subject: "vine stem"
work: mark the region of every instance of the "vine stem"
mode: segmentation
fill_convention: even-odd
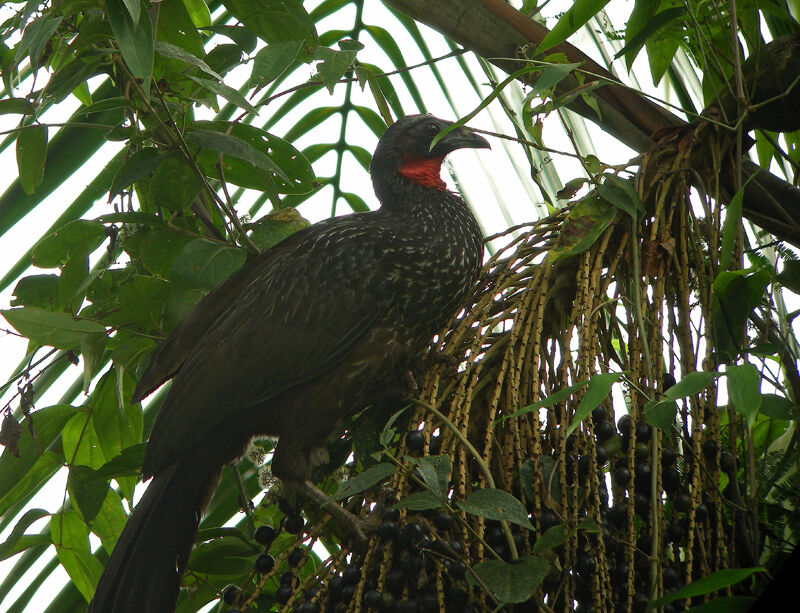
[[[432,413],[454,433],[459,440],[473,456],[486,479],[487,483],[492,489],[496,489],[496,485],[490,470],[481,455],[457,427],[442,413],[427,403],[418,399],[411,399],[412,402],[424,408]],[[504,520],[500,520],[500,524],[506,538],[509,549],[511,553],[512,561],[516,561],[519,557],[508,522]]]

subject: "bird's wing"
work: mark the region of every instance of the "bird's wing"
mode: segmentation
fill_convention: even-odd
[[[224,426],[223,421],[236,418],[237,411],[259,404],[287,389],[324,373],[347,355],[370,328],[390,307],[391,297],[381,297],[377,289],[382,271],[367,263],[376,259],[377,246],[392,238],[376,236],[384,232],[381,228],[352,222],[353,215],[317,225],[298,242],[297,247],[254,278],[217,318],[187,354],[155,421],[143,470],[146,475],[157,471],[206,434]]]
[[[139,379],[133,395],[133,402],[138,402],[175,375],[184,360],[204,334],[241,294],[249,284],[264,274],[281,258],[294,249],[305,233],[300,231],[288,237],[270,249],[256,257],[248,260],[243,266],[196,304],[193,308],[177,325],[153,353],[147,368]]]

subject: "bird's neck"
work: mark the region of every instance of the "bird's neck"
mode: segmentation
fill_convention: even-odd
[[[402,161],[398,169],[398,173],[413,182],[424,187],[445,191],[447,187],[445,183],[441,178],[441,165],[445,156],[426,157],[408,154],[403,156]]]

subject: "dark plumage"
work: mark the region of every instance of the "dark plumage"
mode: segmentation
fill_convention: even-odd
[[[386,397],[441,326],[461,306],[475,283],[483,254],[481,230],[463,200],[447,190],[439,177],[441,161],[448,152],[465,147],[489,147],[484,139],[461,127],[448,134],[429,152],[430,140],[449,123],[424,114],[400,119],[381,137],[371,165],[372,180],[381,205],[380,210],[330,219],[301,230],[247,264],[197,305],[158,349],[134,393],[139,400],[172,376],[174,380],[153,426],[143,466],[144,478],[154,478],[132,515],[106,567],[89,610],[94,613],[125,613],[172,610],[201,512],[215,488],[221,466],[240,457],[253,435],[278,436],[271,470],[289,486],[321,504],[339,519],[348,520],[348,512],[332,504],[309,481],[309,453],[329,435],[341,420]]]

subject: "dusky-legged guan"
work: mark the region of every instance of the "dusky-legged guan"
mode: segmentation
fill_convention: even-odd
[[[309,454],[343,421],[394,390],[435,334],[462,305],[476,282],[484,248],[480,228],[463,199],[448,190],[439,173],[444,156],[457,149],[490,147],[486,140],[463,127],[451,131],[430,150],[432,139],[450,123],[425,114],[400,118],[380,139],[370,166],[373,184],[381,206],[378,210],[328,219],[301,230],[255,258],[198,303],[155,352],[133,395],[136,402],[172,377],[172,383],[154,422],[142,469],[144,479],[153,479],[132,513],[103,572],[89,609],[90,613],[159,613],[173,611],[201,513],[216,488],[221,468],[241,456],[255,434],[279,437],[271,465],[273,474],[344,522],[356,519],[325,496],[310,480]]]

